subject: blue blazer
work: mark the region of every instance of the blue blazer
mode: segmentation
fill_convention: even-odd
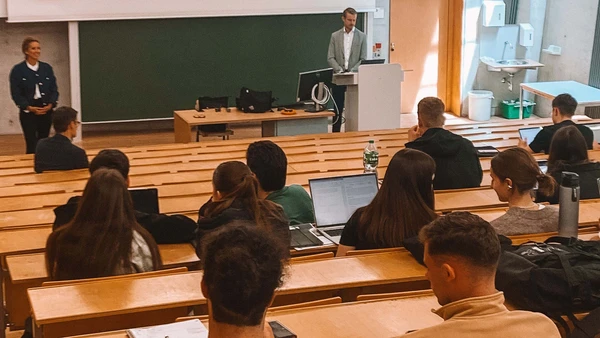
[[[43,105],[51,104],[56,107],[59,95],[55,76],[52,67],[48,64],[43,62],[39,62],[39,67],[37,72],[28,68],[25,60],[12,68],[10,75],[10,81],[11,95],[14,102],[19,107],[21,111],[26,110],[26,106],[32,106],[34,103],[35,88],[37,83],[42,96],[41,100]]]

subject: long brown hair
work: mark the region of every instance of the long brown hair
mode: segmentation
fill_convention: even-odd
[[[435,219],[437,215],[434,210],[433,176],[435,172],[435,162],[430,156],[420,151],[406,148],[396,153],[389,163],[381,188],[370,204],[364,208],[359,221],[359,238],[375,244],[380,247],[397,247],[402,246],[405,239],[416,236],[421,228]]]
[[[113,169],[102,168],[95,171],[91,176],[86,186],[77,211],[72,221],[51,234],[47,240],[46,259],[48,271],[52,280],[80,279],[111,276],[124,267],[128,272],[131,263],[133,232],[138,232],[146,242],[151,251],[154,269],[158,269],[161,265],[157,244],[149,233],[137,223],[134,212],[133,205],[125,180],[119,172]]]
[[[565,166],[581,164],[589,162],[587,144],[583,135],[575,126],[568,126],[559,129],[553,136],[549,149],[548,165],[549,173],[553,173],[560,172]]]
[[[550,176],[543,173],[532,155],[523,149],[519,148],[511,148],[499,153],[491,161],[491,171],[501,180],[511,179],[513,188],[519,193],[523,194],[534,189],[537,183],[539,193],[545,196],[552,196],[556,187],[556,181]]]
[[[212,181],[215,189],[221,194],[221,198],[217,201],[213,201],[207,208],[204,216],[209,217],[214,217],[230,207],[236,201],[242,204],[244,209],[250,214],[256,224],[260,227],[266,227],[268,224],[267,218],[279,218],[276,204],[270,201],[262,200],[258,197],[258,189],[259,183],[248,166],[242,162],[238,161],[229,161],[220,164],[214,171]]]

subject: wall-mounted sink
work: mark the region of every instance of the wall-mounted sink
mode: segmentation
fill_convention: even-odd
[[[486,57],[482,57],[481,61],[488,66],[488,71],[503,71],[513,75],[520,71],[524,69],[534,69],[545,66],[544,65],[536,61],[525,59],[496,60],[492,58]]]

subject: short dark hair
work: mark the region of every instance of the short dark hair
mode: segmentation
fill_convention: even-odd
[[[344,18],[348,15],[347,14],[353,15],[357,15],[357,11],[353,8],[350,7],[346,8],[343,12],[343,16]]]
[[[561,94],[555,97],[552,102],[552,108],[558,108],[561,115],[568,116],[574,116],[578,103],[575,98],[570,95],[571,94]]]
[[[445,121],[444,113],[445,111],[445,106],[442,100],[436,97],[426,97],[421,100],[418,104],[418,117],[424,127],[428,128],[439,127],[443,126]]]
[[[218,322],[239,326],[255,326],[260,324],[277,288],[282,285],[282,280],[287,262],[288,248],[284,248],[273,235],[249,222],[235,222],[207,235],[202,241],[202,254],[201,260],[204,272],[203,281],[207,293],[206,297],[211,301],[213,319]]]
[[[126,180],[128,177],[130,166],[129,160],[125,154],[119,150],[115,149],[104,149],[97,154],[95,158],[91,162],[89,168],[90,173],[93,174],[97,169],[104,168],[108,168],[117,170]]]
[[[70,123],[77,120],[77,111],[70,107],[63,106],[56,109],[53,114],[52,118],[52,122],[54,129],[57,133],[64,133],[68,128]]]
[[[454,212],[438,218],[421,229],[419,236],[422,243],[427,244],[427,250],[430,255],[435,256],[443,255],[452,256],[457,256],[474,266],[495,272],[501,252],[500,243],[496,232],[493,227],[489,223],[478,216],[467,212]]]
[[[25,54],[31,43],[35,42],[39,43],[40,42],[36,39],[32,37],[27,37],[23,40],[22,45],[22,50],[23,54]]]
[[[258,141],[250,144],[247,150],[246,159],[247,165],[256,176],[262,189],[267,192],[276,191],[283,189],[286,183],[287,167],[287,158],[283,150],[276,143],[268,141]]]

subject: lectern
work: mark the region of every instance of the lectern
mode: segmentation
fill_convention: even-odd
[[[345,73],[335,74],[333,78],[334,85],[347,85],[344,117],[346,118],[345,131],[358,131],[400,128],[401,106],[401,86],[404,79],[404,72],[400,64],[382,64],[380,65],[361,65],[357,73]]]

